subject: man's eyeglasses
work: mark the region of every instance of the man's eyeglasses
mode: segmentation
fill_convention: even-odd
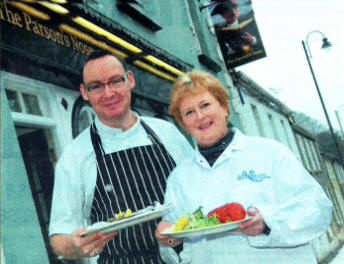
[[[115,79],[103,84],[99,84],[94,86],[86,86],[85,84],[85,88],[88,92],[93,93],[100,93],[104,91],[105,89],[106,84],[107,86],[108,84],[109,88],[114,89],[119,88],[128,78],[128,72],[125,72],[123,76],[117,79]]]

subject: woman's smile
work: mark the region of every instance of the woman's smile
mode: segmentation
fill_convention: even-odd
[[[208,122],[208,123],[200,125],[199,129],[201,130],[205,130],[211,127],[213,123],[214,122]]]

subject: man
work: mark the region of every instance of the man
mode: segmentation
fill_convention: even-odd
[[[211,11],[212,20],[216,30],[218,39],[223,55],[225,59],[234,56],[239,56],[249,52],[251,49],[251,45],[256,44],[257,41],[255,37],[248,32],[243,32],[240,27],[239,18],[239,7],[236,0],[229,0],[220,3],[213,7]],[[246,21],[245,20],[246,25],[253,21],[251,19]]]
[[[129,208],[134,211],[144,208],[156,201],[163,203],[166,179],[174,167],[187,156],[192,154],[192,147],[173,125],[165,121],[153,118],[139,117],[130,110],[131,92],[135,86],[134,74],[126,70],[123,64],[118,58],[111,54],[95,52],[85,65],[83,69],[83,82],[80,86],[82,97],[91,104],[96,113],[96,118],[91,127],[82,132],[67,148],[59,159],[56,169],[50,227],[51,244],[57,254],[65,258],[72,259],[90,258],[99,255],[98,263],[162,263],[158,251],[157,243],[154,237],[156,221],[152,221],[110,234],[104,235],[98,232],[84,237],[80,235],[88,228],[84,226],[101,221],[106,221],[119,211],[125,211]]]

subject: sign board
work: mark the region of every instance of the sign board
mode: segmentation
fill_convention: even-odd
[[[260,35],[257,26],[252,8],[251,1],[245,0],[226,0],[222,1],[211,1],[208,8],[213,22],[214,27],[225,62],[228,69],[236,67],[256,60],[265,57],[266,55]]]

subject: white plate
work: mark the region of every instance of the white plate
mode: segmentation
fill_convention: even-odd
[[[217,226],[206,227],[198,229],[176,232],[171,231],[173,227],[172,227],[162,232],[161,231],[161,235],[167,235],[171,236],[175,238],[180,238],[178,239],[194,237],[204,235],[208,235],[220,233],[230,231],[238,228],[240,223],[245,222],[251,219],[251,217],[249,217],[245,218],[245,219],[229,223],[216,225]]]
[[[164,205],[157,205],[148,207],[133,213],[130,217],[115,221],[111,222],[98,222],[88,227],[88,229],[80,236],[85,236],[96,232],[100,232],[103,234],[109,233],[123,229],[155,219],[161,217],[164,213],[166,211],[174,207],[172,203]]]

